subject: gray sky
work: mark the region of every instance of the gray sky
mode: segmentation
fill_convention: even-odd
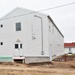
[[[68,6],[59,8],[46,11],[43,11],[43,13],[46,13],[50,15],[61,32],[63,33],[64,37],[64,42],[75,42],[75,4],[71,5]],[[22,7],[28,9],[35,10],[36,11],[49,8],[65,4],[74,2],[75,0],[0,0],[0,18],[7,14],[8,13],[12,10],[17,7]]]

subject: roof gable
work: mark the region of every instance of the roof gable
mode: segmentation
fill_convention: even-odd
[[[58,31],[64,39],[64,36],[61,32],[53,21],[51,17],[49,15],[47,16],[48,18],[53,24]]]
[[[19,16],[33,12],[33,11],[27,9],[19,8],[20,7],[16,8],[12,11],[6,15],[2,18],[0,19],[5,19],[13,17]]]

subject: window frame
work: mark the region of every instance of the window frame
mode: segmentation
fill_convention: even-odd
[[[20,44],[20,49],[22,49],[22,44]]]
[[[18,49],[19,48],[19,44],[15,44],[15,49]],[[16,47],[16,45],[17,45],[17,46]]]
[[[21,31],[21,22],[14,23],[16,24],[16,31]]]
[[[51,33],[51,26],[49,26],[49,30]]]

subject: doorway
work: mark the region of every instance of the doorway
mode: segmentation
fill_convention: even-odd
[[[15,51],[14,55],[18,57],[22,57],[23,55],[22,43],[16,43],[15,46]]]

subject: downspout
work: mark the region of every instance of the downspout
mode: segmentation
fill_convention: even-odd
[[[41,20],[41,37],[42,49],[41,54],[44,55],[43,44],[43,22],[42,17],[35,15],[34,17],[40,18]]]
[[[52,61],[52,44],[50,44],[49,56],[50,61]]]

